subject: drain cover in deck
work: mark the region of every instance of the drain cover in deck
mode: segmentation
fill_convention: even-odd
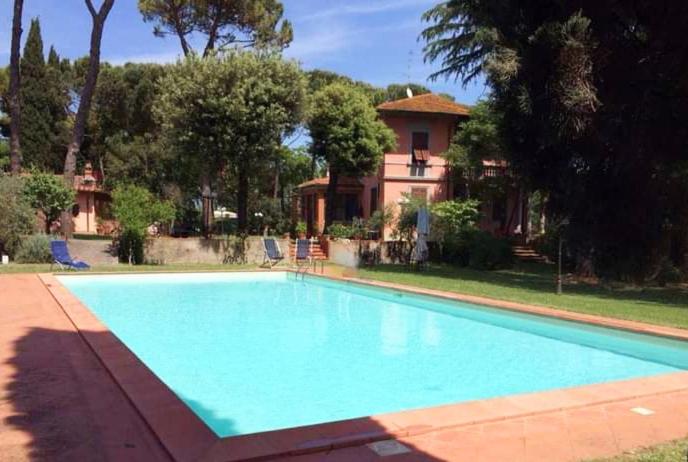
[[[411,450],[407,447],[395,440],[385,440],[367,444],[367,447],[371,449],[381,457],[402,454],[411,452]]]

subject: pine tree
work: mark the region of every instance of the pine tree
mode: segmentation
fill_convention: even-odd
[[[25,165],[48,171],[51,165],[50,159],[51,155],[52,121],[49,100],[46,90],[47,81],[46,70],[39,20],[37,18],[32,20],[20,65],[22,84],[20,94],[22,111],[21,136],[23,156]]]

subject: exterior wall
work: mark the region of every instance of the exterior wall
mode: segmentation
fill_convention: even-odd
[[[76,202],[79,208],[79,212],[78,215],[73,217],[74,232],[82,234],[96,234],[97,230],[97,226],[95,208],[94,193],[89,191],[77,191]]]
[[[386,154],[379,175],[381,185],[380,192],[380,208],[391,205],[396,208],[403,199],[403,195],[411,193],[412,188],[426,188],[428,202],[435,202],[449,199],[451,194],[446,160],[440,155],[448,149],[458,121],[457,117],[431,114],[414,113],[401,115],[395,114],[382,114],[382,120],[397,134],[397,145],[394,151]],[[411,176],[412,156],[412,148],[411,137],[413,131],[428,131],[430,157],[425,167],[424,177]],[[392,231],[388,226],[384,232],[384,238],[389,239]]]
[[[449,145],[458,121],[457,117],[441,115],[416,113],[406,115],[382,114],[381,119],[397,134],[397,148],[392,152],[410,154],[411,142],[411,132],[426,130],[430,133],[429,142],[429,149],[432,155],[437,155],[445,151]]]
[[[226,254],[223,249],[224,239],[186,238],[175,238],[161,237],[150,239],[146,242],[145,253],[146,262],[159,264],[192,263],[222,264]],[[262,264],[264,254],[262,240],[258,237],[247,238],[246,261],[250,264]],[[289,241],[285,239],[276,239],[285,258],[284,262],[289,260]]]
[[[115,220],[104,220],[100,215],[100,210],[97,205],[97,201],[105,202],[109,202],[109,197],[100,192],[87,190],[78,190],[76,193],[76,203],[79,209],[78,215],[72,215],[73,232],[80,234],[111,234],[116,230],[118,225]]]
[[[362,178],[363,187],[362,200],[362,204],[363,218],[367,219],[372,215],[371,206],[371,192],[373,188],[378,188],[378,199],[376,207],[377,209],[381,209],[380,199],[381,195],[380,184],[380,180],[378,175],[374,176],[370,176]]]
[[[359,244],[357,241],[343,240],[330,240],[328,243],[328,259],[332,262],[347,267],[355,268],[359,266]]]

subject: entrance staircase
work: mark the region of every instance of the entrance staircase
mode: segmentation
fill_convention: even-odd
[[[327,260],[327,256],[321,247],[320,243],[316,241],[311,243],[311,253],[313,260],[317,260],[319,261],[323,260]],[[289,246],[289,254],[292,259],[296,256],[296,241],[291,239]]]
[[[530,262],[547,263],[548,259],[544,256],[536,252],[531,246],[525,245],[513,245],[512,250],[515,258],[520,261],[525,262]]]

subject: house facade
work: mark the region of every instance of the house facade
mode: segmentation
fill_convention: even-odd
[[[73,229],[74,233],[83,234],[110,234],[114,231],[116,224],[111,218],[109,212],[111,197],[102,187],[102,180],[96,172],[95,174],[90,162],[86,162],[82,175],[75,175],[73,186],[76,192],[75,203],[72,209]]]
[[[396,147],[390,152],[385,153],[377,174],[361,178],[340,178],[337,193],[335,212],[335,222],[351,222],[354,217],[367,219],[377,210],[390,206],[397,208],[408,196],[421,198],[430,203],[448,200],[465,196],[465,187],[453,184],[451,172],[442,154],[447,150],[460,123],[469,117],[469,107],[433,94],[426,94],[383,103],[377,107],[380,119],[396,133]],[[502,197],[494,197],[482,202],[481,209],[482,215],[481,228],[499,235],[513,235],[524,232],[526,208],[520,188],[511,186]],[[298,187],[298,211],[300,220],[306,222],[309,235],[320,235],[324,230],[325,200],[328,177],[312,179]],[[482,175],[503,176],[508,174],[506,163],[485,159]],[[389,239],[392,231],[388,228],[384,230],[384,238]]]
[[[94,171],[91,165],[88,161],[84,167],[83,173],[75,176],[73,182],[73,188],[75,192],[75,202],[71,209],[72,225],[73,232],[77,234],[90,234],[111,235],[115,230],[118,224],[111,217],[110,211],[111,195],[103,189],[102,180],[98,172]],[[44,229],[44,218],[41,213],[37,215],[39,229]],[[51,231],[59,234],[60,224],[58,220],[52,224]]]

